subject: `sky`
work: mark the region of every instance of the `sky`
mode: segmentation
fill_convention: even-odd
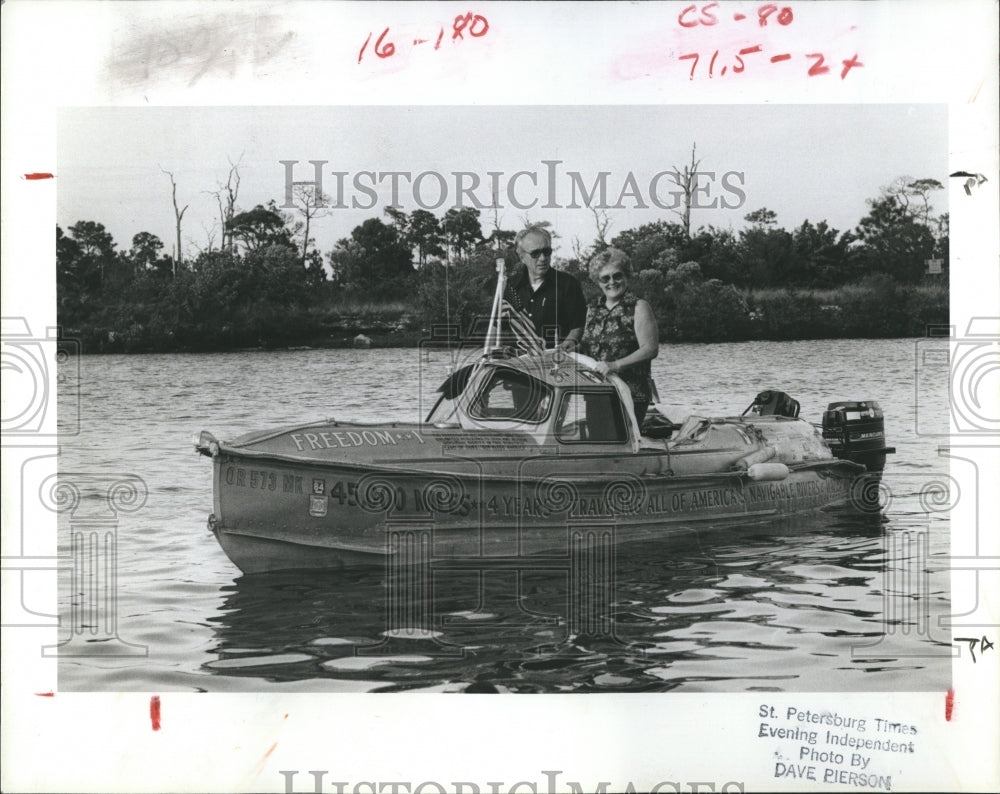
[[[380,216],[393,197],[389,172],[406,172],[396,178],[396,201],[405,213],[423,206],[439,216],[460,201],[491,205],[492,184],[500,188],[500,227],[517,230],[527,222],[550,221],[557,233],[557,255],[570,256],[574,239],[587,246],[595,236],[595,220],[584,196],[606,172],[609,240],[623,230],[657,220],[675,220],[671,178],[654,176],[688,164],[695,144],[705,185],[700,208],[692,212],[692,228],[708,225],[739,230],[747,213],[765,207],[776,212],[779,226],[791,230],[806,220],[826,222],[840,231],[854,228],[867,211],[866,201],[901,176],[948,181],[947,109],[945,105],[758,105],[564,106],[165,107],[63,108],[58,113],[57,174],[57,223],[64,228],[82,219],[101,222],[124,250],[140,230],[158,235],[170,253],[175,235],[168,170],[175,174],[179,206],[189,205],[182,222],[182,243],[187,257],[221,239],[213,191],[226,179],[230,160],[240,162],[239,209],[285,198],[286,160],[298,161],[292,172],[294,180],[314,180],[313,160],[328,161],[322,166],[324,191],[344,203],[313,223],[311,234],[324,254],[367,217]],[[454,172],[469,172],[461,184],[478,186],[461,198]],[[935,210],[947,212],[945,190],[935,196]],[[493,213],[483,208],[481,221],[488,234]],[[344,172],[342,193],[333,172]]]

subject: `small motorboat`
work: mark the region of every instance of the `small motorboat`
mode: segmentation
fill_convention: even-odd
[[[677,426],[654,409],[640,428],[624,381],[597,373],[594,359],[556,349],[547,351],[529,323],[504,299],[504,261],[499,258],[493,306],[483,336],[482,355],[451,373],[438,390],[438,400],[424,422],[346,423],[333,420],[248,434],[226,443],[204,430],[195,441],[196,451],[213,459],[214,509],[208,525],[227,555],[244,573],[378,563],[398,569],[442,563],[471,568],[542,565],[610,568],[608,550],[623,542],[685,538],[704,529],[754,525],[840,505],[877,513],[878,487],[886,456],[882,411],[875,401],[830,403],[821,429],[799,418],[799,403],[781,391],[762,391],[740,417],[691,417]],[[504,343],[503,318],[514,337],[513,346]]]
[[[877,484],[890,449],[885,444],[882,413],[876,401],[830,403],[821,427],[798,418],[799,404],[781,391],[763,391],[741,415],[724,417],[691,416],[677,426],[654,411],[640,429],[626,385],[617,376],[601,377],[588,357],[556,350],[527,355],[497,347],[449,376],[441,386],[437,403],[423,422],[350,423],[333,420],[248,434],[225,442],[203,430],[195,442],[197,451],[213,460],[214,512],[208,523],[226,554],[244,572],[373,564],[411,565],[433,561],[506,566],[530,558],[568,555],[582,532],[597,532],[611,544],[668,539],[709,528],[745,526],[838,506],[878,512]]]

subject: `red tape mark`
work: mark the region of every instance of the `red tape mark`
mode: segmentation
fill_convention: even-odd
[[[158,731],[160,728],[160,697],[153,695],[150,700],[150,716],[152,728],[153,731]]]
[[[54,697],[55,693],[51,691],[47,692],[39,693],[35,693],[36,696],[45,697]]]
[[[50,179],[54,178],[54,174],[46,172],[34,172],[30,173],[24,174],[22,178],[26,180],[37,180]]]
[[[954,689],[950,688],[946,694],[945,703],[945,715],[946,721],[951,721],[954,707]]]

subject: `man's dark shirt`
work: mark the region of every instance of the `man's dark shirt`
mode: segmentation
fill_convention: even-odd
[[[587,310],[585,297],[577,280],[569,274],[552,268],[548,270],[539,288],[533,292],[526,266],[522,266],[509,280],[506,287],[506,296],[509,301],[531,318],[536,330],[545,340],[546,348],[555,347],[557,329],[559,342],[564,341],[568,333],[575,328],[584,328]]]

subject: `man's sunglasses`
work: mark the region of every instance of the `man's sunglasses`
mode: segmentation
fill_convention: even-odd
[[[602,284],[609,284],[613,282],[617,283],[625,280],[625,276],[621,271],[600,276],[598,280]]]
[[[545,247],[526,252],[531,258],[536,259],[542,256],[551,256],[553,249],[550,247]]]

